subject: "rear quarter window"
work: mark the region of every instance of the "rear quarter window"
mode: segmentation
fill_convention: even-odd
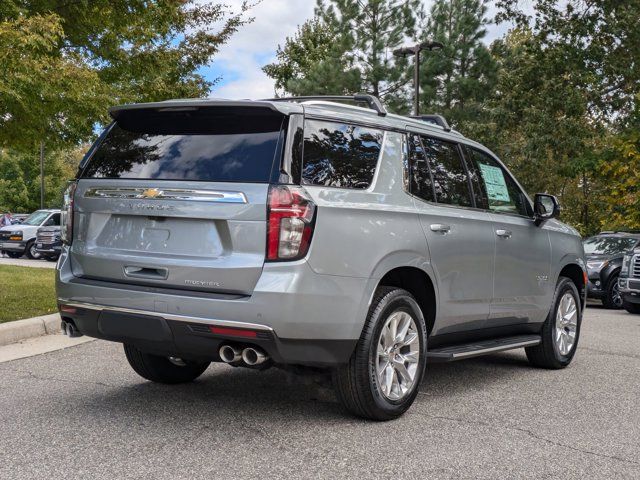
[[[380,154],[384,131],[361,126],[348,124],[313,120],[306,120],[304,127],[304,137],[302,179],[304,184],[343,188],[362,189],[368,188],[372,183]]]

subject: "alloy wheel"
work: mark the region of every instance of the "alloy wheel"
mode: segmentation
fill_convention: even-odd
[[[388,317],[380,333],[377,345],[376,360],[375,364],[378,383],[382,393],[388,400],[397,401],[402,399],[411,392],[415,382],[420,358],[420,346],[418,330],[415,321],[411,315],[404,311],[396,311]]]
[[[615,283],[612,287],[611,297],[612,295],[612,303],[615,307],[620,308],[621,308],[623,304],[623,300],[622,297],[620,293],[619,286],[617,279],[615,279]]]
[[[578,313],[577,305],[574,297],[570,292],[566,292],[562,297],[559,303],[556,314],[556,324],[554,340],[559,353],[563,356],[568,355],[571,351],[575,344],[577,331]]]

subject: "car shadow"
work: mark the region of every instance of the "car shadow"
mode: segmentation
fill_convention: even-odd
[[[107,390],[94,390],[78,404],[73,407],[76,413],[89,418],[106,415],[114,419],[139,418],[154,412],[168,417],[172,423],[190,423],[210,419],[224,418],[262,423],[267,422],[305,419],[314,422],[329,422],[362,421],[346,415],[332,391],[330,375],[320,373],[297,375],[274,368],[263,372],[218,365],[210,369],[195,382],[179,385],[168,385],[156,384],[139,379],[123,386],[107,385]],[[509,382],[514,374],[527,374],[523,370],[531,369],[523,354],[503,353],[464,361],[429,365],[416,402],[423,403],[451,398],[461,393],[486,388],[494,382]],[[58,398],[57,400],[71,405],[75,400]]]

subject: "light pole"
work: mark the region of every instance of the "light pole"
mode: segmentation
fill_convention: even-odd
[[[428,51],[438,50],[443,48],[443,44],[436,41],[426,41],[410,47],[403,47],[393,51],[393,55],[400,57],[406,57],[410,55],[414,55],[414,115],[419,116],[419,84],[420,52],[424,50],[430,50]]]

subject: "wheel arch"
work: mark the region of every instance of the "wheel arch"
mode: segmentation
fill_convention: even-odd
[[[430,335],[435,323],[437,308],[437,299],[435,285],[429,274],[422,269],[415,266],[398,266],[390,270],[384,274],[376,286],[376,289],[381,286],[389,286],[401,288],[407,291],[413,295],[418,303],[424,316],[427,329],[427,335]]]
[[[566,263],[560,270],[558,277],[566,277],[572,280],[578,290],[582,309],[584,309],[586,302],[586,286],[585,281],[586,275],[586,271],[579,263]]]

